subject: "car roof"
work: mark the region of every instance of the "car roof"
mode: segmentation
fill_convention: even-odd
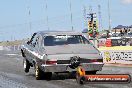
[[[69,31],[40,31],[35,33],[42,35],[43,37],[45,35],[46,36],[59,35],[82,35],[82,33],[81,32]]]

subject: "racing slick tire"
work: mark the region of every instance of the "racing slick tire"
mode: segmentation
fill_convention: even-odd
[[[23,67],[25,72],[28,73],[30,68],[30,64],[28,60],[24,59],[23,60]]]
[[[52,72],[43,72],[37,64],[35,67],[35,74],[36,80],[41,80],[42,78],[48,80],[50,80],[52,76]]]
[[[44,72],[44,77],[46,80],[50,80],[52,76],[52,72]]]
[[[95,75],[97,71],[85,71],[86,75],[87,74]]]
[[[36,80],[40,80],[42,77],[43,72],[42,71],[37,64],[36,66],[35,64],[35,76]]]

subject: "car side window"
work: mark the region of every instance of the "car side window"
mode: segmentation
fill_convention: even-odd
[[[38,42],[37,41],[38,37],[39,36],[35,35],[31,42],[31,46],[34,47],[35,47]]]
[[[39,36],[37,36],[36,39],[34,46],[34,47],[38,48],[39,46]]]
[[[27,43],[28,45],[32,43],[33,40],[37,33],[34,33],[31,38]]]
[[[41,45],[41,40],[42,40],[40,35],[36,35],[33,39],[32,43],[32,47],[34,47],[39,48]]]
[[[39,35],[37,42],[38,40],[38,47],[41,47],[42,45],[42,36]]]

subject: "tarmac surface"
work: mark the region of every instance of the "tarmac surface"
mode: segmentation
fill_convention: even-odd
[[[67,74],[60,74],[58,75],[54,74],[51,80],[36,80],[35,77],[34,73],[34,69],[32,68],[29,73],[26,73],[24,72],[22,62],[23,64],[23,58],[20,53],[20,51],[0,51],[0,88],[132,88],[132,82],[128,84],[87,84],[81,85],[77,84],[76,80],[73,78],[69,77],[69,75]],[[130,74],[132,77],[132,67],[126,66],[121,66],[109,65],[105,65],[101,71],[96,74]]]

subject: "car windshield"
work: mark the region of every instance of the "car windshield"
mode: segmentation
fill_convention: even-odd
[[[90,43],[84,36],[80,35],[58,35],[54,36],[46,36],[44,39],[44,45],[46,46],[50,46],[61,45],[74,44],[89,44]]]

